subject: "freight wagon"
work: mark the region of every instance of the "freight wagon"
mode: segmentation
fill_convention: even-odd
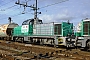
[[[9,17],[9,21],[10,19],[9,23],[0,25],[0,40],[10,40],[12,37],[12,31],[14,27],[18,26],[18,24],[13,22],[11,22],[11,17]]]
[[[37,43],[43,45],[45,44],[50,45],[59,46],[60,45],[74,47],[75,46],[75,42],[73,28],[73,23],[68,22],[54,23],[55,22],[47,23],[42,23],[42,20],[38,20],[38,24],[34,24],[34,19],[30,19],[25,21],[24,21],[22,25],[23,26],[18,26],[13,29],[13,40],[16,41],[23,41],[21,42],[27,41],[31,43]]]

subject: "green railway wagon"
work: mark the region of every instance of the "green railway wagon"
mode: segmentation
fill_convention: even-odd
[[[83,19],[78,25],[78,28],[76,33],[77,39],[76,47],[77,46],[83,47],[87,49],[87,48],[90,49],[90,19],[86,18],[87,19]]]

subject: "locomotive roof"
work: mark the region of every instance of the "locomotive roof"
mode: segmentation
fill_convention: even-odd
[[[90,19],[86,18],[87,19],[83,19],[83,21],[90,21]]]

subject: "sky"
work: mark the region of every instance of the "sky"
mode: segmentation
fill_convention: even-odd
[[[42,13],[40,14],[38,14],[38,18],[42,20],[44,23],[55,22],[62,22],[67,21],[69,20],[72,24],[73,22],[75,26],[76,25],[80,22],[81,22],[81,20],[86,18],[90,18],[90,0],[38,0],[38,8],[40,9],[37,11]],[[20,6],[14,3],[19,0],[0,0],[0,24],[3,24],[8,23],[8,17],[11,17],[13,21],[14,22],[19,24],[20,26],[22,23],[22,22],[28,19],[34,18],[34,16],[32,8],[28,7],[25,8],[25,11],[23,6]],[[26,1],[29,6],[34,5],[35,5],[35,0],[20,0],[20,4],[21,3],[25,4]],[[24,12],[26,14],[21,14]]]

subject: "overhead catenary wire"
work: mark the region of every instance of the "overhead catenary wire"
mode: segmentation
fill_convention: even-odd
[[[40,8],[39,9],[47,7],[58,4],[64,2],[69,1],[67,0],[63,0],[65,1],[61,1],[48,5],[45,6]],[[8,7],[7,9],[17,6],[18,5],[13,5],[15,6]],[[29,12],[23,12],[25,13],[21,13],[24,14]],[[32,0],[29,0],[25,2],[31,1]],[[15,16],[17,16],[16,14]]]
[[[38,1],[38,3],[45,1],[46,0],[40,0],[42,1]]]
[[[14,5],[9,7],[8,7],[4,9],[1,9],[0,11],[4,11],[12,8],[18,5]],[[28,0],[27,2],[26,0],[26,3],[30,1],[32,0]],[[12,2],[12,1],[11,0],[11,2]],[[8,3],[9,3],[9,2],[8,1]]]
[[[10,9],[14,7],[18,5],[14,5],[9,7],[8,7],[4,9],[1,9],[1,11],[5,11],[9,9],[13,10],[12,9]],[[14,17],[22,14],[24,13],[19,13],[19,14],[11,16],[12,17]],[[6,19],[8,17],[3,17],[5,18],[1,18],[0,20]],[[29,1],[25,1],[28,2],[32,0],[27,0]],[[21,8],[16,8],[19,9]],[[13,11],[12,10],[12,12],[13,12]]]
[[[10,17],[13,17],[21,15],[23,13],[19,13],[11,16]],[[4,17],[5,18],[1,18],[0,20],[3,20],[9,17]]]
[[[45,8],[50,6],[58,4],[63,2],[70,1],[68,0],[63,0],[65,1],[60,1],[52,4],[41,7],[39,9]]]
[[[11,9],[10,12],[14,12],[16,10],[21,9],[19,8],[15,9]],[[4,19],[6,18],[1,18]],[[6,15],[5,13],[4,15]],[[4,12],[4,11],[3,10],[3,12]],[[9,12],[8,11],[8,13],[9,13]],[[0,17],[1,17],[1,16],[0,15]]]
[[[29,1],[25,1],[28,2],[32,0],[27,0]]]
[[[6,9],[11,9],[12,11],[11,7],[12,8],[16,6],[18,5],[14,5],[5,9],[1,9],[1,11],[6,11]],[[32,0],[29,0],[25,2],[31,1]],[[16,8],[19,9],[21,8]]]
[[[14,7],[18,5],[14,5],[9,7],[8,7],[4,9],[1,9],[0,11],[5,11]]]
[[[39,8],[40,9],[48,7],[54,5],[67,1],[69,0],[63,0],[65,1],[61,1],[48,5],[47,5],[43,7]],[[18,5],[14,5],[5,9],[9,9],[14,7]],[[21,13],[16,15],[10,16],[13,17],[23,14]],[[29,0],[25,2],[27,2],[32,0]],[[27,13],[29,12],[24,12]],[[7,16],[6,18],[8,18]],[[5,19],[4,17],[3,19]],[[2,20],[1,18],[0,20]]]
[[[12,2],[13,0],[10,1],[1,5],[0,6],[1,7]],[[6,0],[2,1],[3,2]]]
[[[10,17],[13,17],[18,16],[22,14],[23,13],[19,13],[17,14]]]
[[[25,13],[29,13],[29,11],[28,12],[24,12],[24,13],[23,12],[20,12],[21,13],[16,14],[9,17],[15,17],[20,15],[25,15]],[[1,18],[0,20],[3,20],[5,19],[8,18],[8,17]],[[30,11],[31,12],[31,11]],[[32,14],[32,13],[31,13]]]
[[[25,13],[29,13],[29,11],[24,13],[20,13],[10,16],[11,17],[16,17],[20,15],[25,15]],[[5,18],[1,18],[0,20],[4,20],[8,18],[9,17],[3,17]],[[31,12],[30,14],[32,14]]]

